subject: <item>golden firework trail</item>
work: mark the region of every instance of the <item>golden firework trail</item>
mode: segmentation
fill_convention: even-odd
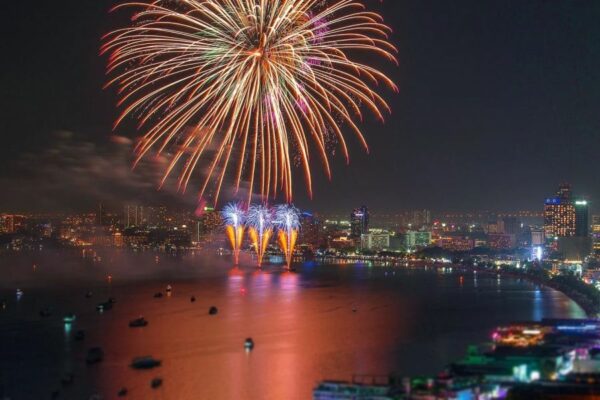
[[[235,265],[239,265],[239,257],[243,241],[243,237],[245,228],[244,224],[245,214],[240,204],[232,203],[224,207],[222,214],[226,227],[225,226],[226,235],[230,242]]]
[[[368,11],[360,0],[168,0],[123,3],[115,8],[138,7],[130,26],[110,32],[103,39],[102,54],[110,54],[107,70],[110,77],[107,86],[118,85],[123,111],[116,122],[115,128],[128,116],[135,116],[144,135],[136,147],[136,163],[150,153],[167,156],[169,160],[161,185],[171,173],[179,174],[178,185],[184,192],[196,169],[204,173],[199,196],[211,192],[217,202],[226,176],[233,178],[237,191],[243,179],[249,182],[248,196],[257,191],[265,198],[282,192],[289,202],[292,198],[292,169],[296,163],[303,169],[308,191],[312,196],[311,157],[315,152],[321,160],[327,176],[331,177],[329,158],[332,143],[337,143],[348,161],[349,155],[345,137],[340,125],[348,126],[367,150],[367,144],[355,120],[363,120],[362,108],[367,107],[383,122],[383,111],[391,111],[385,101],[374,89],[382,83],[397,91],[395,84],[380,70],[364,61],[379,56],[395,62],[396,48],[387,40],[390,29],[379,14]]]
[[[279,228],[278,237],[280,246],[285,258],[287,267],[291,268],[292,261],[300,227],[299,212],[295,207],[288,205],[280,205],[275,208],[275,223]]]
[[[272,210],[265,206],[259,205],[257,206],[251,206],[248,211],[246,223],[248,227],[248,232],[249,236],[257,255],[257,261],[258,267],[261,267],[263,262],[264,256],[270,241],[273,235]]]

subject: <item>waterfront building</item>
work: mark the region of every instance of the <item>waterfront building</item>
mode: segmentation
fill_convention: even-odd
[[[364,234],[367,234],[369,231],[369,212],[367,206],[363,206],[352,211],[350,216],[351,232],[352,237],[359,238]]]
[[[536,246],[542,246],[545,244],[546,240],[545,231],[542,229],[533,229],[532,227],[531,232],[531,245],[535,247]]]
[[[390,234],[387,232],[372,232],[367,234],[363,234],[361,237],[361,249],[364,250],[376,251],[390,248]]]
[[[592,219],[592,230],[593,244],[593,248],[596,253],[600,252],[600,215],[594,215]]]
[[[575,236],[580,237],[588,237],[590,224],[589,223],[589,204],[587,200],[582,199],[578,199],[574,201],[575,205],[575,217],[576,221],[575,226]]]
[[[548,198],[545,202],[544,215],[546,238],[576,237],[589,237],[589,202],[584,199],[574,197],[568,184],[562,184],[555,196]]]
[[[472,251],[475,247],[475,240],[467,237],[461,236],[444,236],[439,238],[436,242],[437,246],[447,250],[454,251]]]
[[[572,196],[570,185],[562,184],[554,197],[546,198],[544,210],[544,225],[547,238],[564,237],[572,237],[576,235],[576,211],[574,202]]]
[[[491,248],[500,250],[505,249],[511,249],[516,247],[516,236],[513,234],[509,234],[500,233],[496,234],[492,234],[488,235],[487,245]]]
[[[300,221],[301,227],[299,233],[298,244],[308,246],[309,248],[316,249],[320,247],[323,243],[322,239],[323,235],[323,229],[320,220],[310,213],[305,212],[300,215]]]
[[[408,251],[412,251],[427,247],[432,243],[432,232],[428,231],[410,231],[410,230],[400,235],[401,241],[401,246],[404,250]]]

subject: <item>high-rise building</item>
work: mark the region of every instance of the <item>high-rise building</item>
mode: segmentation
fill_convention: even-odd
[[[547,238],[562,237],[572,237],[576,235],[576,214],[575,205],[572,196],[570,186],[566,184],[560,186],[558,191],[554,197],[547,198],[545,202],[544,213],[544,225]]]
[[[592,227],[593,247],[595,252],[598,253],[600,252],[600,215],[594,215],[592,219]]]
[[[360,208],[358,208],[353,211],[350,217],[351,227],[351,234],[353,237],[360,238],[364,234],[368,234],[369,222],[369,212],[367,206],[363,206]]]
[[[407,251],[411,251],[427,247],[432,243],[432,232],[428,231],[408,231],[400,235],[402,249]]]
[[[319,219],[312,214],[307,212],[305,212],[300,215],[300,219],[301,227],[299,236],[298,243],[302,245],[306,245],[311,247],[314,249],[324,244],[323,239],[323,232],[322,225]]]
[[[376,233],[369,233],[361,235],[361,250],[371,250],[373,251],[378,250],[390,249],[390,234],[386,232],[378,232]]]
[[[575,200],[575,207],[576,223],[575,236],[580,237],[588,237],[590,224],[589,223],[589,208],[588,201],[583,199]]]

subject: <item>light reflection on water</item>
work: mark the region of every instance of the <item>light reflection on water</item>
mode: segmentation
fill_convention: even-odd
[[[298,273],[284,272],[278,267],[256,268],[233,268],[226,261],[198,255],[175,258],[161,255],[158,263],[155,254],[101,253],[103,261],[98,263],[61,253],[26,255],[0,265],[5,280],[0,281],[0,297],[9,299],[8,309],[0,312],[0,386],[12,399],[48,398],[51,391],[60,387],[60,378],[71,371],[75,376],[74,384],[63,390],[64,398],[86,398],[96,391],[111,399],[122,386],[129,387],[130,398],[159,399],[308,399],[315,382],[321,379],[349,379],[354,374],[430,374],[440,371],[446,363],[461,356],[469,344],[487,340],[489,332],[500,323],[546,317],[583,317],[581,309],[562,294],[522,281],[505,278],[450,274],[358,265],[323,266],[312,264],[298,268]],[[163,361],[163,366],[153,371],[133,371],[129,366],[133,357],[151,355]],[[89,367],[84,364],[86,349],[100,344],[107,354],[103,364]],[[117,299],[114,309],[98,315],[94,306],[111,296]],[[128,329],[128,322],[142,315],[150,322],[144,329]],[[167,284],[173,284],[173,296],[155,300],[153,293],[164,290]],[[150,389],[150,380],[158,375],[164,379],[164,386],[157,390]],[[68,312],[77,313],[77,320],[68,328],[61,319]],[[250,354],[244,350],[244,339],[252,336],[257,346]],[[87,332],[84,343],[73,342],[73,333],[82,328]],[[53,316],[42,321],[37,313],[46,306],[53,309]],[[18,304],[14,294],[17,285],[26,291]],[[207,315],[211,305],[219,308],[217,316]],[[92,299],[83,298],[87,290],[95,291]],[[32,272],[32,262],[39,266]]]

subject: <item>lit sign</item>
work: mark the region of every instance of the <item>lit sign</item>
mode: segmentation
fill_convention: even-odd
[[[575,204],[579,206],[587,206],[588,202],[586,201],[576,201]]]

